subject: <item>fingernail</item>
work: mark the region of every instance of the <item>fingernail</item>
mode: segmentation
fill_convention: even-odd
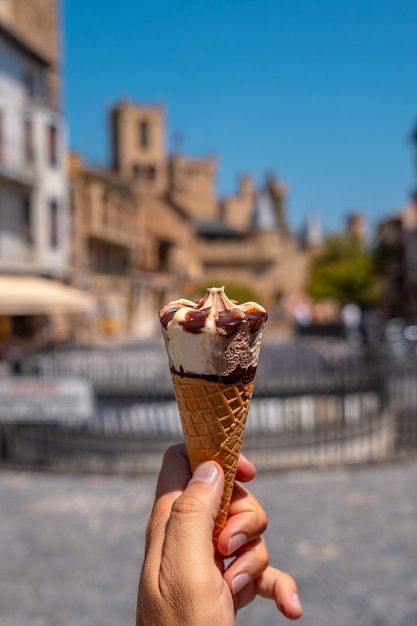
[[[230,538],[228,545],[228,554],[232,554],[233,553],[241,547],[246,544],[248,540],[247,536],[243,533],[239,533],[234,536]]]
[[[247,585],[253,581],[252,577],[247,573],[241,573],[234,578],[232,582],[232,594],[236,594],[240,591]]]
[[[295,607],[296,606],[297,608],[301,608],[301,605],[298,594],[294,593],[292,596],[292,600]]]
[[[190,478],[190,483],[195,482],[199,482],[214,483],[217,478],[218,474],[218,468],[216,464],[210,461],[206,461],[199,465],[197,467],[191,479]]]

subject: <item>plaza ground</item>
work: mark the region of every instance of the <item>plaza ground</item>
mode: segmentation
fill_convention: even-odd
[[[299,623],[314,626],[416,626],[417,619],[417,460],[398,463],[380,464],[350,468],[323,469],[258,474],[252,488],[268,513],[270,522],[266,535],[270,549],[271,563],[291,573],[298,583],[305,614]],[[0,475],[0,525],[1,545],[0,572],[0,626],[122,626],[134,624],[137,580],[142,558],[145,526],[153,498],[155,474],[136,477],[67,475],[4,471]],[[271,602],[257,598],[253,604],[239,612],[237,626],[268,626],[287,623]]]

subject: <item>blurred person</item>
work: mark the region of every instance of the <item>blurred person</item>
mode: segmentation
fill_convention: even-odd
[[[275,601],[278,608],[288,619],[298,619],[302,613],[295,581],[287,574],[268,565],[268,551],[263,534],[267,524],[266,514],[254,496],[240,484],[236,483],[225,528],[220,532],[216,553],[213,547],[213,530],[223,491],[224,477],[221,466],[212,460],[200,464],[192,476],[184,445],[170,447],[165,454],[157,485],[155,500],[146,533],[145,557],[139,583],[136,626],[234,626],[236,612],[249,603],[258,595]],[[249,482],[255,475],[255,467],[242,454],[239,459],[237,477],[238,481]]]
[[[309,326],[312,322],[312,317],[310,308],[308,304],[304,302],[298,302],[294,307],[293,311],[294,319],[298,327],[305,327]]]
[[[358,338],[360,335],[362,323],[362,312],[360,307],[355,303],[348,303],[343,306],[341,313],[341,317],[344,328],[346,339]]]

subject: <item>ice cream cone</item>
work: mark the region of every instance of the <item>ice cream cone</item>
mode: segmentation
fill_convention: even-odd
[[[248,411],[254,387],[254,380],[244,383],[226,384],[203,380],[199,378],[185,377],[172,373],[172,377],[184,435],[190,465],[192,472],[198,464],[206,460],[215,460],[222,466],[225,477],[224,491],[219,513],[216,520],[214,534],[214,543],[225,525],[237,469],[237,464],[243,438]]]
[[[255,302],[239,304],[228,299],[223,287],[208,289],[205,297],[197,303],[182,299],[170,302],[160,310],[159,315],[182,424],[190,464],[192,471],[202,461],[212,459],[218,461],[223,468],[225,476],[225,488],[220,510],[215,524],[214,541],[216,546],[219,533],[226,523],[249,406],[252,396],[263,330],[267,316],[266,310]]]

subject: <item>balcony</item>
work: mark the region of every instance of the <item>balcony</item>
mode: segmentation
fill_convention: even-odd
[[[97,221],[84,225],[84,235],[87,239],[100,241],[104,244],[112,245],[126,249],[128,253],[134,250],[136,245],[137,239],[133,226],[131,230],[123,230],[121,227],[113,225],[104,225]]]
[[[65,122],[62,115],[40,100],[36,99],[28,99],[23,104],[19,101],[7,104],[3,109],[0,124],[8,132],[3,132],[0,142],[0,180],[24,187],[31,188],[40,183],[40,179],[63,177],[63,156],[66,144],[66,135]],[[47,133],[47,128],[54,132],[50,137]]]
[[[5,181],[9,183],[27,188],[31,188],[35,186],[36,180],[34,161],[30,162],[25,161],[21,155],[20,157],[21,147],[15,143],[11,145],[9,143],[6,145],[0,146],[0,181]]]
[[[229,240],[200,240],[198,246],[201,261],[207,266],[242,266],[246,264],[251,266],[268,265],[276,262],[277,256],[277,251],[275,241],[266,241],[255,238],[247,239]]]

